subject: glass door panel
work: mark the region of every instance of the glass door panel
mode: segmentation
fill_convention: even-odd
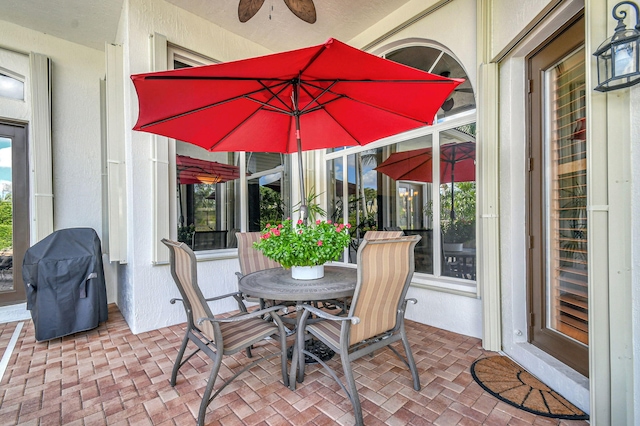
[[[586,208],[587,180],[585,109],[585,76],[584,49],[580,49],[565,58],[555,66],[546,72],[545,81],[548,99],[546,115],[548,122],[544,155],[546,173],[544,221],[546,225],[547,269],[546,294],[547,298],[546,309],[547,322],[550,328],[584,344],[588,344],[587,243],[587,212]]]
[[[27,126],[0,123],[0,306],[18,303],[26,300],[21,267],[25,252],[29,246],[30,239],[29,226],[29,200],[27,138]]]

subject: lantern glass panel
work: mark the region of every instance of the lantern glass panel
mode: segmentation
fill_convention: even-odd
[[[611,77],[611,55],[609,50],[608,50],[597,57],[598,61],[598,71],[599,81],[602,82],[609,80]]]
[[[633,43],[625,43],[617,45],[613,47],[615,60],[614,64],[613,75],[615,77],[619,77],[633,73],[636,71],[637,55],[636,44],[632,42]]]

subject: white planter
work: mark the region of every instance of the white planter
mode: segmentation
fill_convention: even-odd
[[[311,280],[318,279],[324,277],[324,265],[319,265],[315,266],[291,266],[291,274],[293,279],[304,280]]]
[[[443,243],[443,247],[445,251],[454,252],[463,250],[463,243]]]

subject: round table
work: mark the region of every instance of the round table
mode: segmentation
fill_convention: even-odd
[[[299,280],[291,278],[291,271],[283,268],[274,268],[255,272],[242,277],[239,281],[239,290],[250,296],[270,300],[299,302],[318,301],[348,297],[352,296],[355,289],[357,277],[357,269],[337,266],[325,266],[325,276],[319,279],[311,280]]]
[[[339,299],[353,296],[357,279],[357,269],[337,266],[324,266],[325,274],[323,278],[312,280],[300,280],[291,278],[291,271],[283,268],[266,269],[249,274],[240,278],[238,285],[240,291],[246,295],[266,300],[273,300],[277,303],[286,302],[293,302],[297,303],[330,300],[335,301]],[[307,350],[315,354],[324,361],[329,360],[335,353],[318,340],[307,340],[305,345]],[[306,362],[311,363],[316,362],[310,357],[305,356]],[[289,358],[291,358],[293,346],[289,350]]]

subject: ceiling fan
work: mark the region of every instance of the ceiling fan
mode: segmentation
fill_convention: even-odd
[[[285,3],[290,10],[299,18],[306,22],[312,24],[316,22],[316,12],[313,0],[284,0]],[[241,23],[247,22],[250,19],[257,13],[264,3],[264,0],[240,0],[238,7],[238,17]]]

